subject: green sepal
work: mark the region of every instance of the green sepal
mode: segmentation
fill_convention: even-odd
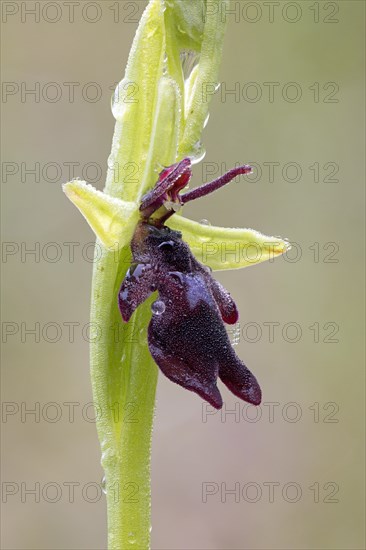
[[[133,235],[134,230],[139,217],[138,207],[135,203],[124,201],[106,194],[96,189],[92,185],[80,180],[73,180],[63,185],[63,190],[72,203],[77,207],[105,248],[123,247],[129,244]]]
[[[167,221],[167,225],[173,229],[182,232],[183,240],[189,245],[192,252],[199,261],[215,270],[237,269],[257,264],[267,260],[271,260],[289,250],[290,244],[282,238],[266,236],[254,229],[229,228],[206,225],[191,220],[182,216],[174,216]]]

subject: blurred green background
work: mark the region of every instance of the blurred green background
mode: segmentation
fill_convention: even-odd
[[[218,279],[230,290],[241,312],[241,336],[237,351],[262,384],[264,402],[258,415],[223,388],[225,410],[212,416],[198,397],[159,377],[152,461],[153,496],[152,541],[153,549],[364,549],[364,293],[363,288],[364,160],[364,2],[348,0],[333,2],[232,2],[220,78],[222,85],[211,105],[211,117],[204,135],[207,158],[194,169],[196,185],[238,163],[258,163],[255,175],[228,187],[225,191],[186,207],[185,214],[197,220],[205,218],[213,224],[252,227],[270,235],[280,235],[297,243],[287,257],[244,270],[218,273]],[[102,189],[114,125],[109,103],[114,84],[122,77],[129,50],[145,2],[106,2],[73,2],[74,10],[64,2],[7,2],[2,3],[3,86],[2,125],[3,272],[2,451],[2,547],[8,549],[102,549],[106,543],[106,505],[99,486],[102,476],[99,448],[93,418],[88,367],[88,324],[93,233],[61,191],[61,184],[69,179],[70,163],[77,163],[74,174]],[[36,8],[40,18],[26,11]]]

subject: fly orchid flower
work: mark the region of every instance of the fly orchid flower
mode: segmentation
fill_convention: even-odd
[[[154,188],[142,198],[140,209],[142,218],[135,231],[131,245],[133,263],[122,284],[119,294],[119,307],[124,321],[128,322],[135,309],[155,291],[159,292],[159,299],[152,304],[152,316],[148,330],[148,344],[151,355],[161,370],[170,380],[199,395],[217,409],[222,407],[223,401],[216,384],[218,376],[236,396],[254,405],[260,405],[261,391],[258,382],[234,352],[223,323],[235,324],[239,316],[235,303],[228,292],[212,276],[210,270],[195,259],[188,246],[182,239],[182,234],[164,225],[165,221],[185,203],[206,195],[218,189],[240,174],[251,173],[249,165],[235,168],[217,180],[180,195],[181,190],[188,184],[191,177],[191,160],[186,158],[162,171]]]
[[[101,445],[108,513],[108,550],[132,549],[147,550],[150,546],[150,473],[151,439],[158,371],[156,363],[168,377],[199,394],[217,408],[222,402],[216,383],[217,375],[238,396],[252,403],[260,403],[260,390],[258,384],[233,351],[223,324],[236,322],[237,310],[229,294],[212,278],[210,270],[237,269],[257,264],[286,252],[289,243],[276,237],[268,237],[252,229],[224,228],[199,223],[174,214],[186,202],[201,197],[231,180],[234,175],[247,172],[248,167],[237,168],[215,182],[181,193],[191,177],[190,159],[197,161],[203,158],[201,135],[208,119],[210,101],[218,89],[218,74],[223,45],[228,0],[149,0],[136,32],[123,79],[119,83],[112,99],[112,112],[116,120],[104,192],[100,191],[83,181],[75,179],[64,185],[64,191],[86,219],[97,237],[92,288],[91,313],[90,360],[93,399],[102,414],[96,416],[96,424]],[[237,252],[236,258],[221,251],[234,248]],[[153,296],[149,297],[157,289],[160,298],[152,306]],[[160,166],[166,166],[155,185]],[[122,492],[116,499],[116,486]]]

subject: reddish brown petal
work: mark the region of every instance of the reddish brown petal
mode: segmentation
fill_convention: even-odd
[[[149,297],[152,292],[154,280],[153,272],[150,264],[133,264],[129,269],[119,291],[118,300],[119,307],[122,317],[125,322],[128,322],[135,309]]]
[[[188,246],[181,240],[181,234],[164,227],[158,228],[143,222],[137,228],[133,241],[132,249],[134,260],[149,262],[137,264],[134,271],[129,271],[122,285],[119,297],[119,304],[123,318],[127,321],[137,306],[145,300],[153,290],[157,290],[160,298],[152,305],[152,316],[148,331],[148,343],[151,354],[163,373],[171,380],[185,388],[198,394],[216,408],[222,408],[222,399],[216,384],[218,376],[237,397],[257,406],[261,400],[261,391],[255,378],[236,355],[223,323],[236,323],[238,316],[236,306],[230,295],[218,282],[213,279],[210,271],[195,260]]]
[[[220,378],[233,394],[247,402],[258,406],[261,402],[261,389],[256,379],[239,358],[235,354],[231,359],[220,364],[219,373]]]

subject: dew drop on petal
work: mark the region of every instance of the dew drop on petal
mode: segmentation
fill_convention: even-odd
[[[106,476],[104,475],[101,481],[101,488],[103,493],[106,494],[107,494],[106,483]]]
[[[115,159],[115,155],[111,153],[108,157],[107,161],[107,165],[108,169],[114,169],[116,166]],[[113,96],[112,98],[112,103],[113,101]]]
[[[180,58],[182,66],[183,74],[185,79],[188,79],[194,68],[199,62],[200,54],[192,50],[183,50],[180,54]],[[185,32],[178,28],[183,35]]]
[[[168,57],[166,53],[164,54],[163,63],[163,68],[162,72],[163,76],[166,76],[168,73]]]
[[[135,544],[136,542],[136,536],[134,532],[130,532],[128,535],[128,543],[131,544]]]
[[[153,303],[151,306],[151,310],[154,315],[159,315],[163,314],[166,308],[164,302],[160,300],[158,300],[154,302]]]
[[[231,338],[230,339],[232,346],[237,346],[240,342],[240,324],[238,321],[234,326],[232,330],[230,330],[230,334]]]
[[[111,99],[111,107],[112,113],[115,118],[117,120],[121,118],[125,109],[125,105],[123,101],[123,87],[125,83],[126,82],[122,81],[117,84],[117,85]]]
[[[200,141],[199,141],[194,145],[192,153],[190,154],[190,158],[192,165],[194,165],[202,161],[206,155],[206,151],[204,147]]]
[[[177,28],[179,33],[183,34],[187,34],[185,30],[183,29],[178,25]]]
[[[202,225],[209,226],[211,226],[211,222],[208,220],[206,219],[202,219],[198,222]]]

